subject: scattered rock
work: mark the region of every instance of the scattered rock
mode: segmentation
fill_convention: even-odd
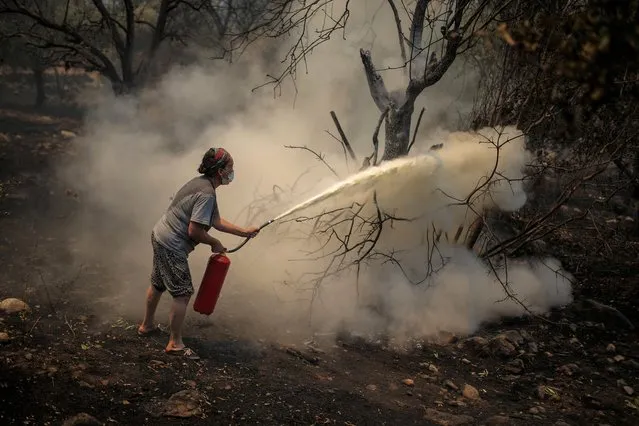
[[[531,353],[537,353],[539,350],[538,344],[535,342],[529,342],[528,344],[528,348]]]
[[[524,340],[529,342],[533,342],[534,340],[531,334],[527,331],[522,329],[523,330],[519,330],[519,333]]]
[[[172,395],[167,402],[162,412],[164,416],[188,418],[189,417],[198,416],[203,413],[202,405],[205,403],[205,397],[197,391],[189,389],[178,392]]]
[[[545,408],[542,406],[532,406],[528,411],[529,413],[533,415],[537,415],[542,414],[546,412]]]
[[[518,375],[522,373],[522,369],[518,367],[511,365],[506,365],[505,364],[504,369],[510,373]]]
[[[616,362],[620,362],[625,360],[625,357],[622,355],[617,355],[612,359]]]
[[[80,380],[79,385],[81,388],[86,388],[91,389],[95,388],[95,386],[88,383],[89,382],[83,381],[81,381]]]
[[[454,343],[457,341],[457,337],[452,333],[445,331],[440,331],[437,335],[433,340],[433,343],[444,346],[450,344]]]
[[[611,343],[607,345],[606,350],[607,352],[612,353],[616,352],[616,348],[614,344]]]
[[[516,347],[502,334],[495,337],[489,341],[489,350],[493,355],[497,355],[505,357],[513,356],[516,352]]]
[[[584,407],[597,410],[616,410],[614,402],[609,398],[604,397],[604,400],[600,397],[593,396],[588,394],[584,394],[586,395],[581,396],[581,400],[584,406]]]
[[[623,362],[624,367],[629,368],[636,369],[634,370],[639,370],[639,362],[633,359],[629,359]]]
[[[463,346],[467,346],[477,351],[483,351],[488,344],[488,340],[480,336],[474,336],[464,340],[461,345]]]
[[[461,360],[462,363],[467,364],[471,364],[471,361],[467,360],[469,359],[463,358]]]
[[[449,406],[460,407],[464,407],[468,405],[464,402],[465,401],[460,400],[450,400],[447,402]]]
[[[5,332],[0,332],[0,344],[9,343],[10,341],[11,340],[9,334]]]
[[[452,381],[448,379],[444,381],[443,384],[450,389],[454,390],[458,390],[459,389],[457,385]]]
[[[366,386],[366,389],[370,391],[375,391],[377,390],[377,386],[373,384],[370,384]]]
[[[479,398],[479,391],[474,387],[468,384],[465,384],[462,391],[462,395],[466,398],[472,400],[480,399]]]
[[[440,411],[430,408],[425,410],[424,418],[425,419],[442,426],[452,426],[468,424],[473,422],[474,418],[470,416],[466,415],[457,415],[450,413]]]
[[[8,298],[1,301],[0,304],[0,311],[3,311],[4,313],[11,314],[23,312],[29,312],[30,310],[29,306],[23,301],[19,299],[15,298]]]
[[[439,374],[439,371],[437,367],[433,364],[429,364],[428,369],[431,372],[435,374]]]
[[[521,374],[524,368],[524,362],[521,358],[517,358],[507,363],[504,367],[505,370],[514,374]]]
[[[63,424],[63,426],[99,426],[103,424],[92,416],[86,413],[80,413],[66,420]]]
[[[496,416],[492,416],[487,419],[485,424],[488,426],[492,426],[505,425],[512,423],[511,422],[510,418],[508,416],[498,415],[494,415]]]
[[[565,375],[570,376],[571,376],[578,372],[580,368],[577,364],[571,363],[570,364],[566,364],[561,366],[557,368],[557,371]]]
[[[61,136],[66,139],[71,139],[77,137],[76,133],[66,130],[61,130],[60,133]]]
[[[414,380],[407,378],[402,380],[402,383],[407,386],[414,386]]]
[[[509,330],[504,332],[497,336],[496,337],[504,336],[502,337],[504,337],[514,345],[517,346],[523,345],[524,341],[524,339],[519,331],[515,330]]]
[[[632,387],[625,385],[627,386],[623,386],[623,388],[626,393],[626,394],[630,396],[634,394],[634,391]]]

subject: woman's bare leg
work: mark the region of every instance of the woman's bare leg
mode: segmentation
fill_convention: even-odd
[[[166,349],[169,350],[183,349],[185,346],[182,337],[182,329],[190,297],[191,296],[184,296],[180,297],[174,297],[169,316],[170,326],[170,338]]]
[[[162,293],[156,290],[151,284],[147,290],[146,309],[144,319],[142,323],[139,327],[139,331],[143,333],[147,332],[152,330],[154,326],[154,318],[157,307],[161,297]]]

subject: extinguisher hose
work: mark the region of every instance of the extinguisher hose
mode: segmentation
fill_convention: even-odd
[[[226,251],[226,253],[231,253],[235,252],[245,245],[251,238],[252,237],[247,237],[240,245],[232,249]],[[271,219],[259,227],[258,230],[260,230],[270,224],[275,220],[273,219]]]

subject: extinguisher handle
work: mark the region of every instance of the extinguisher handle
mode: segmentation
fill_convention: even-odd
[[[250,238],[251,237],[247,238],[241,243],[241,244],[236,247],[232,249],[227,250],[225,253],[231,253],[235,252],[245,245],[249,240]]]
[[[252,237],[247,237],[241,244],[234,248],[226,251],[226,253],[232,253],[237,251],[247,243]],[[273,219],[271,219],[259,227],[258,230],[260,230],[270,224],[275,220]]]

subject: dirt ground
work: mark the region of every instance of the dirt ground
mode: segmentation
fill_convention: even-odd
[[[436,341],[418,343],[405,350],[395,350],[387,342],[369,343],[349,335],[289,345],[237,335],[218,322],[193,324],[188,342],[202,357],[198,363],[162,354],[166,336],[137,337],[135,319],[114,311],[109,317],[95,317],[109,281],[106,272],[90,266],[80,278],[67,268],[70,256],[59,224],[73,216],[77,204],[72,193],[63,192],[49,166],[73,153],[73,133],[80,131],[80,117],[27,108],[1,107],[0,118],[0,299],[17,298],[27,302],[30,310],[0,315],[0,424],[343,424],[536,425],[639,425],[639,335],[612,312],[598,310],[584,300],[587,296],[617,307],[635,322],[638,276],[636,241],[628,240],[611,262],[596,263],[596,249],[577,242],[569,234],[558,234],[550,246],[569,267],[575,267],[580,285],[575,303],[544,318],[519,318],[486,327],[474,336],[461,338],[443,333]],[[74,303],[81,294],[83,303]]]

